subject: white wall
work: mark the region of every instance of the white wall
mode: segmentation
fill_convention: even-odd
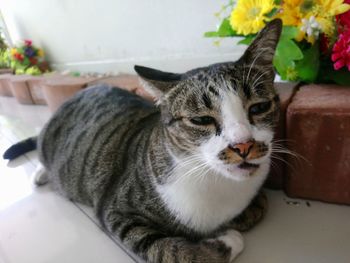
[[[245,47],[235,45],[236,40],[230,39],[223,40],[220,47],[213,46],[213,39],[203,38],[203,32],[214,29],[218,21],[213,15],[226,0],[123,0],[0,0],[0,7],[11,37],[14,42],[27,38],[44,48],[52,65],[58,69],[67,69],[85,71],[112,72],[133,72],[132,65],[141,64],[171,71],[182,71],[199,66],[204,66],[211,63],[237,59]]]

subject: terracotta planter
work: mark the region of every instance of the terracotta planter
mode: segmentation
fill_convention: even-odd
[[[28,75],[14,75],[10,82],[10,86],[13,94],[19,103],[24,104],[34,104],[34,102],[31,95],[29,87],[26,81],[32,77]]]
[[[280,98],[281,109],[279,121],[275,131],[274,141],[276,141],[275,143],[284,148],[287,148],[286,139],[286,133],[285,129],[286,123],[286,115],[287,109],[297,89],[298,84],[294,83],[276,83],[275,86]],[[285,160],[286,158],[285,154],[281,153],[274,153],[275,158],[272,158],[272,162],[270,174],[266,182],[265,186],[272,189],[283,189],[283,182],[285,177],[286,171],[286,166],[285,162],[280,160]]]
[[[293,168],[288,169],[287,176],[285,183],[285,190],[288,195],[292,197],[299,197],[343,204],[350,204],[350,87],[343,87],[332,85],[309,85],[303,87],[297,92],[287,110],[287,138],[291,141],[290,145],[290,149],[301,155],[304,159],[289,158],[288,160]]]
[[[13,70],[10,68],[1,68],[0,70],[0,74],[13,74]]]
[[[28,79],[27,82],[34,104],[44,105],[48,105],[47,104],[44,94],[43,89],[44,84],[48,81],[60,79],[62,79],[64,76],[60,74],[56,73],[50,73],[39,76],[32,76],[34,77]]]
[[[102,78],[95,81],[95,83],[102,83],[110,85],[110,86],[125,89],[138,95],[145,98],[145,99],[153,101],[155,99],[147,92],[146,92],[140,83],[139,78],[138,76],[129,74],[121,74],[121,75],[110,77]]]
[[[97,78],[87,78],[77,77],[65,76],[61,76],[52,79],[48,79],[45,83],[42,84],[42,90],[46,101],[49,107],[52,112],[56,111],[67,99],[71,97],[76,93],[84,88],[90,83]]]
[[[30,78],[27,81],[27,85],[29,89],[31,96],[32,99],[34,104],[42,105],[46,105],[48,103],[46,103],[42,89],[43,82],[44,83],[47,79],[47,77],[41,76],[38,76]]]
[[[0,96],[13,96],[10,85],[11,78],[15,75],[9,74],[0,74]]]

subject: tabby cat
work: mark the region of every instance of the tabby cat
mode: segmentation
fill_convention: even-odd
[[[83,90],[63,105],[54,115],[37,138],[32,138],[13,146],[3,155],[10,160],[37,146],[42,167],[37,172],[36,183],[42,184],[49,180],[64,195],[71,200],[92,206],[98,219],[104,228],[117,237],[131,250],[148,262],[230,262],[243,250],[243,241],[240,231],[250,230],[263,216],[266,209],[266,197],[259,191],[269,171],[273,132],[279,113],[279,99],[273,87],[274,75],[272,61],[281,31],[281,20],[273,20],[263,29],[238,61],[216,64],[192,70],[182,74],[168,73],[140,66],[134,66],[146,88],[157,100],[156,105],[124,90],[101,85]]]

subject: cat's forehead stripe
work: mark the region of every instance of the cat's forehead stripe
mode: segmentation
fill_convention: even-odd
[[[202,99],[204,103],[204,104],[208,109],[212,109],[213,107],[212,102],[210,98],[207,93],[205,93],[202,95]]]
[[[243,92],[247,99],[250,99],[252,94],[251,86],[247,84],[244,84],[242,88],[243,90]]]
[[[210,92],[214,94],[215,96],[219,96],[218,90],[217,92],[212,86],[208,86],[210,87],[208,88]]]

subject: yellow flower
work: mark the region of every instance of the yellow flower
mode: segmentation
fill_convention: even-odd
[[[320,15],[326,16],[333,16],[338,15],[344,13],[349,10],[350,10],[350,5],[342,2],[344,2],[344,0],[318,0],[315,2],[317,2],[319,9],[318,11]]]
[[[13,57],[17,52],[17,49],[15,48],[11,48],[10,52]]]
[[[313,44],[321,32],[331,36],[334,32],[335,28],[334,23],[334,19],[336,15],[343,13],[350,9],[350,5],[343,3],[343,0],[284,0],[281,11],[277,16],[282,19],[284,25],[295,26],[299,28],[299,33],[295,40],[300,41],[304,39]]]
[[[238,1],[231,14],[230,19],[230,23],[232,28],[238,32],[236,33],[245,35],[257,33],[261,29],[265,26],[265,20],[269,20],[269,18],[265,16],[270,12],[276,7],[273,0],[238,0]]]
[[[282,19],[283,23],[283,25],[292,26],[299,26],[301,25],[301,21],[304,17],[304,16],[301,11],[301,6],[304,0],[284,0],[283,3],[281,11],[277,16],[278,17]]]
[[[288,67],[286,71],[286,79],[292,81],[294,81],[298,79],[298,73],[295,69],[294,67]]]
[[[330,36],[333,34],[335,29],[334,24],[334,17],[347,11],[350,10],[350,5],[348,4],[343,3],[343,0],[316,0],[317,4],[314,10],[315,16],[318,23],[319,23],[322,30],[326,35]]]
[[[40,57],[44,57],[44,51],[41,49],[39,49],[38,52],[38,56]]]

